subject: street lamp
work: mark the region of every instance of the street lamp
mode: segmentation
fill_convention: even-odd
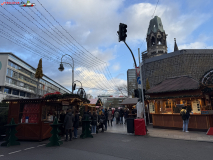
[[[74,61],[72,57],[73,56],[71,56],[67,54],[66,54],[62,56],[61,61],[60,67],[58,69],[59,71],[63,71],[64,69],[63,63],[65,64],[69,64],[70,65],[72,69],[72,95],[73,93],[73,88],[74,74]],[[70,56],[72,58],[73,64],[72,66],[70,63],[63,62],[62,63],[62,58],[67,55]]]

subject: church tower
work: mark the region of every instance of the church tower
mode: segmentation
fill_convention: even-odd
[[[147,41],[147,53],[145,57],[143,58],[149,58],[162,55],[165,54],[167,54],[167,44],[166,39],[167,35],[164,30],[163,27],[161,20],[158,16],[155,16],[154,18],[150,20],[149,27],[148,29],[146,41]]]

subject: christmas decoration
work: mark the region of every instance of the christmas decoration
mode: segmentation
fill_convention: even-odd
[[[146,90],[150,89],[150,87],[149,82],[147,77],[146,82]]]
[[[15,128],[16,128],[17,124],[15,124],[13,117],[10,123],[10,124],[5,125],[8,129],[6,133],[7,137],[6,138],[6,142],[2,143],[1,146],[7,146],[7,147],[15,145],[20,145],[20,143],[16,141],[18,139],[15,135],[17,132]]]
[[[102,106],[102,102],[100,98],[99,97],[96,103],[96,106]]]
[[[37,86],[37,95],[35,96],[38,96],[38,90],[39,80],[43,77],[42,64],[42,59],[40,59],[39,62],[35,75],[35,79],[36,77],[38,79]]]
[[[56,118],[55,117],[54,123],[50,125],[52,128],[51,135],[52,133],[52,135],[49,140],[51,142],[46,145],[47,147],[56,146],[61,146],[59,145],[63,144],[63,142],[59,140],[61,139],[59,135],[57,134],[61,132],[60,131],[58,128],[60,127],[58,126],[62,124],[58,123],[58,119]]]
[[[89,137],[93,138],[93,135],[91,135],[90,126],[90,122],[92,121],[88,119],[88,116],[87,119],[83,120],[82,121],[82,135],[81,133],[80,138],[84,139],[85,138]]]

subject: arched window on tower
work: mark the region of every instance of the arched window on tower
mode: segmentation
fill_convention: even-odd
[[[155,45],[155,37],[152,37],[151,40],[151,46]]]

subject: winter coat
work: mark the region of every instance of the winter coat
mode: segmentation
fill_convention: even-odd
[[[124,114],[124,118],[128,118],[129,111],[125,111]]]
[[[92,119],[91,125],[95,125],[96,127],[97,123],[97,115],[92,115],[91,119]]]
[[[60,122],[63,123],[65,118],[66,114],[62,113],[60,115]]]
[[[77,114],[76,113],[74,122],[73,126],[74,128],[78,128],[79,126],[79,115]]]
[[[117,111],[115,111],[114,116],[117,118],[119,118],[119,112]]]
[[[124,113],[124,111],[122,110],[119,111],[119,116],[122,117],[123,117]]]
[[[103,122],[104,124],[106,120],[105,115],[101,115],[100,118],[101,120],[102,118]]]
[[[104,113],[106,121],[108,120],[108,112],[106,110]]]
[[[108,120],[112,120],[113,117],[112,110],[108,110]]]
[[[72,129],[73,125],[74,117],[70,111],[65,117],[64,122],[65,129]]]

